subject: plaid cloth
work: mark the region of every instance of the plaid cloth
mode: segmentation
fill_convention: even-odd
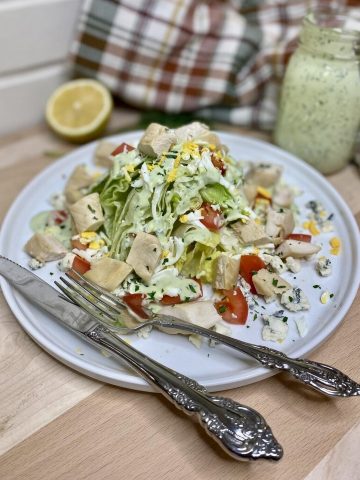
[[[317,7],[324,4],[339,6],[347,2],[324,0],[302,1],[284,0],[85,0],[79,24],[78,37],[72,50],[76,74],[97,79],[128,104],[145,109],[154,109],[172,113],[194,111],[200,116],[254,128],[269,129],[274,125],[279,86],[284,74],[286,63],[295,46],[302,18],[309,7]]]

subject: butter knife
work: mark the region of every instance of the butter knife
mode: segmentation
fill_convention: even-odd
[[[95,319],[76,306],[63,299],[59,292],[34,274],[3,256],[0,256],[0,274],[17,290],[32,303],[40,307],[78,335],[98,348],[105,349],[112,354],[123,359],[139,374],[184,413],[191,415],[196,415],[200,423],[208,434],[229,454],[237,460],[265,459],[278,460],[282,457],[283,451],[262,415],[253,409],[238,403],[228,398],[210,395],[205,388],[194,380],[167,367],[146,356],[116,336],[103,325],[99,324]]]

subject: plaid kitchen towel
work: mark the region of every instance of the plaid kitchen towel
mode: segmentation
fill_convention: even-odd
[[[85,0],[79,24],[78,36],[72,50],[77,75],[93,77],[104,83],[113,93],[129,104],[146,109],[154,109],[172,113],[194,111],[200,116],[254,128],[270,129],[275,121],[278,91],[288,58],[295,46],[301,20],[309,7],[332,4],[336,6],[344,5],[345,1],[316,0],[309,1],[284,0]]]

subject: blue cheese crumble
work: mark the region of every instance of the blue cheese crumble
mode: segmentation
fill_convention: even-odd
[[[322,256],[318,258],[316,265],[316,269],[319,274],[324,277],[330,276],[332,272],[332,267],[331,260],[325,257],[326,256]]]
[[[263,340],[268,341],[272,341],[276,342],[281,343],[286,339],[288,332],[288,326],[286,317],[280,317],[275,315],[263,315],[262,318],[265,324],[262,330],[262,336]]]
[[[307,298],[302,290],[297,287],[293,287],[295,288],[290,289],[283,293],[281,297],[280,302],[284,307],[290,311],[295,312],[306,310],[310,309],[310,304]]]

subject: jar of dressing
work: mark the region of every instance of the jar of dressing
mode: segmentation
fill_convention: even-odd
[[[304,19],[298,48],[292,56],[288,65],[283,84],[276,127],[274,135],[275,141],[278,145],[303,159],[325,174],[333,173],[345,166],[351,158],[358,130],[360,126],[360,30],[347,29],[347,24],[351,25],[351,20],[346,15],[320,10],[308,14]]]

